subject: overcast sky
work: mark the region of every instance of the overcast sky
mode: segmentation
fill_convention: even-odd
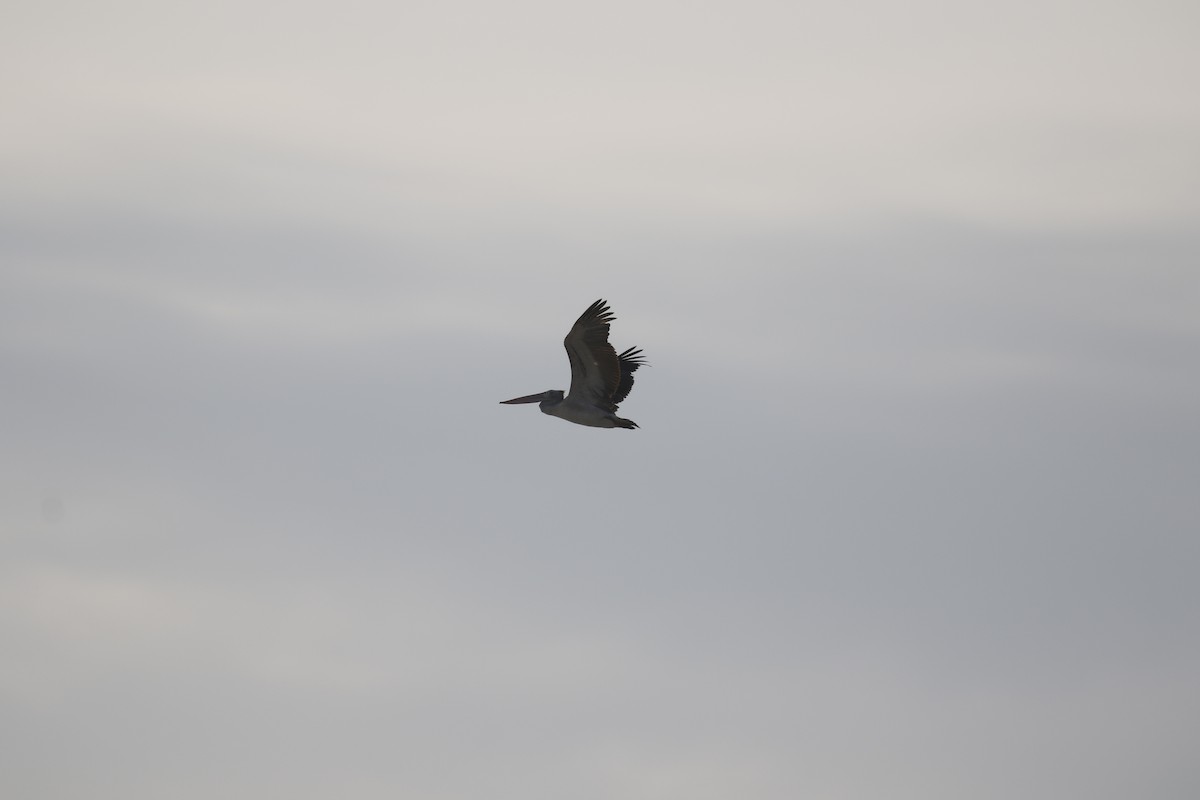
[[[549,800],[1057,800],[1200,797],[1200,226],[1200,12],[1189,2],[535,3],[206,3],[46,2],[5,9],[0,50],[0,794],[11,798]],[[640,431],[584,429],[499,400],[569,385],[562,336],[597,297],[612,302],[616,347],[643,346],[650,362],[621,411]]]

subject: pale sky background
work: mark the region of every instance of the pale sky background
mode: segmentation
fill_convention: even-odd
[[[1195,2],[527,3],[205,3],[36,2],[4,4],[0,52],[0,797],[57,799],[772,800],[1188,800],[1200,796],[1200,18]],[[569,384],[561,336],[598,296],[613,303],[616,347],[643,346],[651,363],[623,407],[641,431],[584,429],[499,400]]]

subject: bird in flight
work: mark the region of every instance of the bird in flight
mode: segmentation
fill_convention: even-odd
[[[634,429],[639,427],[635,422],[616,416],[618,405],[627,397],[633,386],[633,372],[646,363],[640,349],[631,347],[618,355],[608,340],[610,324],[615,318],[605,300],[601,299],[591,305],[577,320],[564,340],[571,367],[571,385],[566,395],[562,390],[551,390],[501,402],[507,404],[539,403],[541,412],[578,424],[593,427]]]

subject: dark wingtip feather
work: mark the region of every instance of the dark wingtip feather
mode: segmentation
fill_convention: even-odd
[[[641,366],[648,365],[640,349],[632,346],[618,356],[618,363],[620,370],[620,379],[616,390],[613,394],[612,401],[615,406],[619,404],[629,395],[634,383],[633,373]]]
[[[649,366],[641,349],[636,347],[631,347],[617,356],[619,360],[625,364],[629,364],[629,371],[633,371],[640,366]]]

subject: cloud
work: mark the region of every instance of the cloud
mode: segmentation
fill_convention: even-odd
[[[0,344],[6,426],[0,465],[1,732],[10,762],[0,784],[12,796],[219,796],[624,797],[1113,797],[1181,793],[1197,781],[1185,742],[1195,741],[1195,553],[1196,262],[1190,12],[1164,8],[978,7],[933,2],[895,8],[616,6],[586,14],[541,2],[506,9],[300,5],[283,18],[263,4],[143,9],[75,4],[71,30],[41,7],[25,9],[1,34],[9,115],[0,163]],[[561,339],[578,312],[599,296],[614,304],[613,342],[644,347],[651,363],[622,409],[643,426],[632,435],[583,429],[496,401],[569,382]]]

